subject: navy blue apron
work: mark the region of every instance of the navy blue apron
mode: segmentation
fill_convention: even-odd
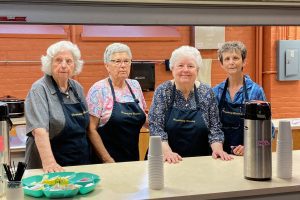
[[[135,161],[139,161],[139,136],[140,130],[145,122],[146,116],[144,112],[139,105],[139,100],[135,96],[129,84],[125,81],[135,102],[131,102],[121,103],[116,101],[115,92],[112,83],[111,79],[108,79],[111,89],[114,103],[113,104],[113,109],[110,118],[107,123],[103,126],[98,128],[97,130],[102,140],[105,147],[111,156],[116,162]],[[94,158],[93,162],[102,162]]]
[[[89,123],[89,114],[86,107],[79,97],[75,87],[70,83],[75,96],[79,103],[67,104],[63,102],[63,97],[56,83],[52,76],[52,81],[54,85],[59,100],[62,106],[65,118],[65,125],[63,129],[57,136],[53,137],[50,141],[52,150],[57,163],[62,166],[68,166],[79,165],[90,164],[90,152],[87,137],[86,131]]]
[[[208,136],[210,132],[204,121],[200,108],[200,104],[195,84],[194,86],[194,93],[196,104],[196,109],[192,109],[186,110],[173,107],[175,96],[176,87],[174,83],[173,91],[171,98],[171,102],[165,122],[165,130],[168,135],[168,143],[172,150],[172,151],[177,153],[181,156],[185,157],[202,156],[206,156],[211,154],[211,151],[208,139]]]
[[[231,147],[232,146],[234,146],[243,145],[244,141],[244,123],[245,105],[244,103],[240,104],[236,104],[230,103],[226,101],[226,94],[228,86],[228,80],[227,78],[224,88],[220,101],[219,106],[220,119],[222,124],[222,131],[223,129],[225,139],[224,140],[223,148],[227,153],[232,154],[233,153]],[[246,88],[245,79],[244,77],[243,79],[243,93],[245,98],[245,102],[249,100]]]

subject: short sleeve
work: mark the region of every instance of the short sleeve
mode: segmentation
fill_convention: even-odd
[[[86,97],[86,101],[88,106],[89,114],[96,117],[101,118],[102,111],[103,107],[103,99],[101,89],[97,84],[94,84],[89,90],[87,95]]]
[[[37,128],[45,128],[48,132],[49,130],[49,105],[47,100],[45,91],[43,87],[38,87],[30,90],[26,98],[25,103],[25,115],[26,119],[27,133],[29,133],[33,130]]]

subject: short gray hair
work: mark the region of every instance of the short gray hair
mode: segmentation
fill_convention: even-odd
[[[225,42],[218,50],[218,56],[219,60],[223,65],[223,53],[228,52],[240,52],[242,57],[242,59],[243,63],[246,58],[247,54],[247,50],[245,46],[242,42],[238,41],[227,41],[229,42]]]
[[[104,53],[104,63],[106,64],[110,62],[111,60],[111,56],[115,53],[119,53],[123,52],[127,53],[131,60],[132,58],[132,54],[130,49],[126,44],[120,43],[113,43],[109,45],[108,45],[105,50]]]
[[[73,75],[78,75],[82,70],[83,66],[83,62],[84,61],[80,60],[81,56],[81,53],[77,45],[69,41],[61,41],[57,42],[48,47],[46,54],[47,55],[42,56],[41,59],[42,65],[41,69],[45,74],[52,75],[52,69],[51,71],[52,66],[52,62],[54,57],[60,52],[64,50],[67,50],[71,52],[72,53],[75,65],[75,67]]]
[[[201,67],[202,63],[202,58],[200,53],[199,50],[194,47],[188,46],[182,46],[176,49],[172,52],[171,57],[169,61],[170,70],[172,70],[174,66],[176,61],[181,57],[186,56],[191,56],[193,57],[195,61],[197,66],[196,67],[198,70]]]

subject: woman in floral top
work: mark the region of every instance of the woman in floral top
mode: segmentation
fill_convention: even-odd
[[[183,46],[173,51],[170,60],[170,67],[174,80],[163,82],[155,91],[151,107],[149,113],[149,126],[151,135],[157,135],[162,137],[163,153],[165,161],[172,163],[178,163],[183,157],[196,156],[204,156],[212,154],[214,158],[220,157],[223,160],[229,160],[233,158],[223,151],[223,143],[224,137],[219,120],[217,103],[212,89],[206,85],[195,80],[202,61],[200,53],[196,48],[188,46]]]
[[[87,102],[90,115],[89,138],[92,144],[94,150],[93,159],[93,163],[101,163],[131,161],[135,161],[139,160],[139,152],[138,145],[140,129],[144,124],[146,119],[145,108],[146,110],[146,105],[141,88],[138,82],[139,81],[128,79],[130,70],[132,55],[130,49],[127,45],[119,43],[113,43],[106,48],[104,55],[104,63],[109,75],[109,77],[95,83],[90,89],[87,96]]]

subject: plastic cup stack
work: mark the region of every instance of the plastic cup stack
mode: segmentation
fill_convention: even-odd
[[[278,133],[277,140],[277,148],[276,152],[277,156],[277,160],[276,164],[277,168],[277,177],[279,178],[288,179],[292,177],[292,157],[293,143],[291,126],[289,121],[279,121]]]
[[[164,166],[162,150],[162,144],[161,137],[159,136],[151,136],[149,142],[148,161],[148,174],[149,188],[154,190],[158,190],[163,189],[164,185]]]

